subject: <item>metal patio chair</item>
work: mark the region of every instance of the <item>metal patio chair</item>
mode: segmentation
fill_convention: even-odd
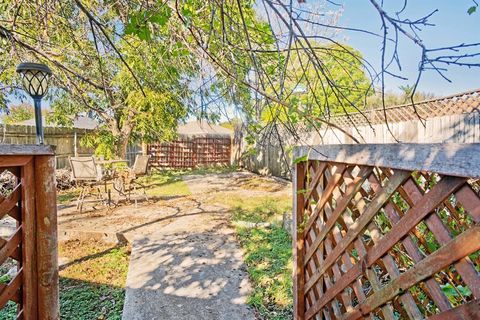
[[[102,174],[101,168],[97,166],[93,157],[69,157],[69,160],[72,172],[72,177],[77,186],[81,187],[81,192],[77,200],[77,210],[82,211],[84,202],[86,197],[91,195],[96,197],[96,201],[106,203],[101,187],[104,187],[105,193],[106,189],[107,177]]]
[[[134,165],[123,173],[119,175],[114,183],[114,187],[120,195],[124,195],[128,202],[131,200],[131,194],[138,194],[138,188],[141,188],[143,191],[143,195],[147,201],[149,201],[148,196],[146,192],[146,186],[139,182],[138,179],[148,175],[150,156],[148,155],[137,155],[135,159]],[[137,205],[137,200],[135,197],[135,205]]]

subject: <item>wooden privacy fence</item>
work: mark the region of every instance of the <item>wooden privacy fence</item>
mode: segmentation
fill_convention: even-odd
[[[231,137],[199,137],[189,138],[180,138],[174,141],[160,144],[152,144],[148,146],[148,153],[151,157],[150,164],[155,167],[172,168],[192,168],[200,166],[219,165],[230,165],[231,161]]]
[[[0,239],[0,264],[1,270],[10,269],[9,275],[2,275],[8,279],[0,284],[0,309],[7,307],[11,310],[16,305],[17,319],[59,319],[58,287],[57,244],[56,189],[54,176],[55,162],[53,148],[46,146],[6,145],[0,145],[0,168],[3,173],[2,190],[0,197],[0,217],[2,225],[10,225],[14,228],[12,232],[5,232],[3,227]]]
[[[300,161],[295,165],[294,184],[294,294],[296,319],[458,319],[480,319],[480,207],[479,186],[475,180],[480,177],[480,144],[382,144],[376,145],[339,145],[296,148],[294,157]]]

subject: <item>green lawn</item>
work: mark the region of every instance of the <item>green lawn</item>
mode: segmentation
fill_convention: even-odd
[[[113,245],[95,241],[72,241],[59,244],[59,255],[67,261],[60,269],[60,314],[62,320],[77,320],[98,319],[121,320],[125,291],[124,287],[127,275],[129,261],[130,249],[127,244]],[[0,311],[0,320],[16,319],[16,305],[10,301],[5,308]]]
[[[148,196],[154,198],[181,196],[187,196],[191,194],[186,183],[182,180],[182,176],[190,174],[200,175],[204,175],[216,173],[223,173],[235,171],[237,169],[233,167],[209,167],[205,168],[201,168],[190,170],[154,170],[149,176],[140,178],[139,181],[142,185],[146,186],[146,191]],[[57,195],[57,201],[61,204],[68,204],[76,200],[81,191],[77,188],[71,188],[73,189],[59,191]]]
[[[232,222],[235,226],[240,243],[245,252],[245,261],[254,289],[248,300],[249,304],[256,308],[263,319],[272,320],[284,320],[292,318],[292,282],[291,278],[292,264],[291,236],[280,226],[283,212],[291,210],[291,199],[284,196],[253,196],[248,198],[237,196],[226,197],[216,193],[210,201],[228,206],[232,213]],[[127,275],[130,251],[127,245],[111,245],[95,241],[72,241],[59,244],[59,254],[68,261],[60,270],[60,302],[62,319],[121,319],[125,292],[124,288]],[[152,197],[185,196],[191,193],[181,177],[187,174],[205,174],[227,172],[235,169],[212,168],[210,169],[179,171],[157,171],[147,178],[142,178],[142,182],[148,186],[147,192]],[[14,303],[9,303],[0,313],[0,319],[14,319],[16,310]],[[79,190],[73,190],[59,192],[59,202],[66,203],[74,200]],[[246,223],[238,223],[239,221],[252,223],[269,222],[269,227],[245,227]],[[9,270],[2,270],[3,274]]]
[[[238,198],[234,197],[224,200],[219,199],[215,201],[228,204],[233,212],[232,221],[236,228],[240,243],[245,252],[245,261],[254,289],[248,300],[249,304],[255,307],[263,319],[272,320],[283,320],[292,319],[293,302],[292,293],[292,240],[289,234],[281,227],[281,219],[283,212],[291,210],[291,200],[287,198],[263,197]],[[246,227],[238,221],[255,223],[264,222],[270,222],[270,227]]]

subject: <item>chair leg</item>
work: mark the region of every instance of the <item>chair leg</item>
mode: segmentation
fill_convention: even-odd
[[[135,200],[135,208],[137,208],[138,207],[137,202],[138,201],[137,198],[136,196],[134,202]],[[134,186],[134,194],[136,195],[137,194],[136,189],[136,185],[134,184],[133,188]]]
[[[79,210],[81,214],[83,210],[83,208],[84,200],[86,196],[87,192],[86,189],[90,187],[85,186],[84,185],[83,190],[80,202],[79,206],[80,204]]]
[[[80,194],[77,199],[77,204],[76,209],[79,210],[80,208],[81,200],[83,196],[85,190],[85,186],[82,186]]]

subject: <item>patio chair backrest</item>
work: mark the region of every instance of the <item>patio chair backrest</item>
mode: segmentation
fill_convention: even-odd
[[[148,172],[148,167],[150,156],[148,155],[137,155],[135,159],[135,161],[132,170],[136,177],[137,176],[143,176],[147,174]]]
[[[101,175],[100,175],[96,165],[93,157],[70,157],[69,159],[72,172],[73,179],[77,181],[97,181],[101,179]]]

